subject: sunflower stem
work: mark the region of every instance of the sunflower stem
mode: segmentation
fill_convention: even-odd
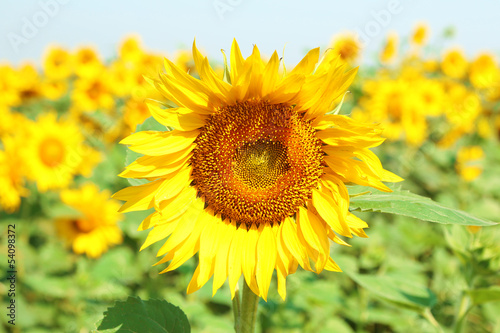
[[[233,307],[234,323],[235,332],[238,333],[240,332],[241,323],[240,318],[241,314],[240,303],[241,305],[240,298],[239,290],[238,285],[236,287],[235,294],[232,300]]]
[[[255,325],[257,316],[257,312],[259,300],[259,296],[255,295],[245,282],[243,282],[242,299],[240,311],[239,330],[235,331],[238,333],[255,333]]]

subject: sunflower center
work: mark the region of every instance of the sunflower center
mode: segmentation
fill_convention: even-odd
[[[206,204],[216,212],[238,223],[252,224],[269,223],[279,223],[286,217],[292,215],[306,202],[323,171],[323,156],[320,140],[315,137],[315,131],[291,106],[284,104],[270,104],[263,101],[253,100],[220,108],[216,114],[212,116],[196,140],[196,144],[191,161],[193,168],[193,182],[201,196],[205,198]]]
[[[236,150],[234,166],[234,171],[235,177],[249,187],[257,189],[263,189],[272,186],[289,168],[287,151],[281,142],[260,140],[246,144]]]
[[[79,232],[84,233],[88,233],[93,230],[95,229],[95,223],[89,219],[84,219],[80,218],[73,221],[75,227]]]
[[[63,144],[59,140],[52,138],[47,138],[41,142],[39,149],[40,157],[43,163],[49,167],[54,167],[58,165],[63,161],[64,157],[65,150]]]

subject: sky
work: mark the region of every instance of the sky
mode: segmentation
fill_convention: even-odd
[[[237,39],[244,55],[249,55],[254,44],[258,46],[262,54],[271,55],[275,49],[281,55],[284,47],[286,64],[296,64],[311,47],[327,47],[335,34],[347,31],[356,31],[363,41],[364,61],[371,61],[389,32],[394,31],[404,37],[409,35],[418,22],[426,22],[431,30],[431,44],[437,50],[458,45],[471,57],[482,51],[491,51],[500,55],[500,0],[479,0],[474,2],[465,0],[351,0],[347,1],[261,0],[189,0],[185,1],[157,0],[85,0],[0,0],[0,61],[18,64],[28,60],[39,63],[48,45],[55,44],[72,49],[85,45],[95,46],[104,58],[114,57],[119,44],[127,35],[134,34],[140,36],[144,49],[172,56],[177,48],[190,48],[195,37],[198,46],[212,59],[222,61],[221,49],[229,50],[233,37]],[[453,40],[444,40],[442,36],[445,29],[451,27],[456,30]]]

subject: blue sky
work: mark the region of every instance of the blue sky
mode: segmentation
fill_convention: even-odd
[[[58,44],[72,49],[82,45],[94,45],[105,58],[113,56],[120,41],[127,35],[134,33],[140,35],[145,48],[170,55],[179,47],[190,47],[195,36],[199,47],[208,53],[211,58],[221,60],[220,49],[229,50],[232,39],[236,37],[244,54],[249,54],[253,44],[257,44],[263,53],[269,55],[276,49],[280,53],[286,45],[285,60],[292,65],[301,59],[307,49],[318,46],[326,46],[334,34],[348,30],[371,32],[365,50],[365,61],[378,49],[389,31],[395,31],[404,36],[408,35],[418,21],[427,22],[433,31],[431,41],[440,48],[459,45],[471,56],[487,49],[500,54],[500,19],[500,1],[486,0],[473,1],[387,0],[312,1],[296,0],[281,1],[259,0],[190,0],[186,1],[154,0],[135,1],[129,0],[88,0],[84,1],[72,0],[2,0],[0,7],[0,60],[17,64],[25,60],[39,61],[47,45]],[[444,29],[451,26],[456,28],[456,36],[444,45],[441,36]]]

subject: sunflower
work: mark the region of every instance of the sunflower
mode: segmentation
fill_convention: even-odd
[[[360,57],[361,49],[361,45],[358,38],[354,33],[347,32],[334,36],[333,41],[331,44],[333,49],[334,53],[340,56],[340,60],[348,63],[352,63],[356,61]]]
[[[491,54],[487,53],[482,53],[471,63],[469,73],[469,79],[473,86],[480,89],[490,89],[496,85],[499,85],[500,79],[500,69],[498,66],[495,56]]]
[[[420,47],[421,46],[425,45],[428,39],[429,35],[429,28],[427,24],[423,23],[419,23],[414,29],[411,39],[412,44],[413,44]]]
[[[28,195],[28,191],[24,186],[24,175],[26,167],[26,164],[19,153],[20,143],[11,136],[3,138],[0,142],[3,145],[4,149],[0,151],[0,188],[2,189],[0,192],[0,209],[10,213],[18,210],[21,202],[21,197],[25,197]]]
[[[101,110],[109,112],[115,105],[115,101],[113,93],[113,82],[109,72],[103,72],[100,76],[96,76],[91,78],[80,78],[75,81],[75,86],[71,97],[75,107],[83,111],[92,111]]]
[[[459,49],[452,49],[447,51],[443,57],[443,60],[441,64],[441,68],[444,74],[452,78],[458,79],[462,78],[466,75],[468,67],[468,62],[464,55],[463,51]]]
[[[97,161],[96,156],[97,152],[85,144],[84,138],[75,122],[67,120],[57,120],[56,112],[48,112],[38,117],[36,122],[27,124],[28,136],[26,140],[27,144],[23,151],[25,159],[30,162],[28,166],[28,171],[27,175],[30,180],[36,181],[38,190],[42,192],[52,189],[60,189],[68,187],[71,183],[74,176],[80,174],[88,173],[91,168]]]
[[[458,152],[455,166],[458,173],[463,180],[467,182],[471,182],[480,176],[482,172],[482,168],[481,163],[484,158],[484,152],[480,146],[469,146],[467,147],[461,147]]]
[[[75,52],[74,59],[75,72],[79,77],[92,78],[99,76],[103,71],[104,66],[99,57],[96,51],[91,47],[82,47]]]
[[[383,49],[379,56],[381,62],[384,63],[389,63],[393,62],[396,58],[397,57],[398,45],[398,35],[395,33],[391,33],[387,38]]]
[[[110,246],[122,243],[122,234],[116,223],[122,219],[121,214],[117,212],[119,205],[117,201],[110,199],[111,192],[105,190],[100,192],[96,185],[92,183],[84,184],[80,189],[72,190],[65,190],[61,191],[60,195],[62,202],[76,210],[80,214],[75,216],[59,218],[56,221],[56,227],[60,235],[71,245],[74,252],[78,254],[85,254],[89,257],[94,258],[100,257]]]
[[[171,131],[140,131],[122,140],[132,150],[145,155],[131,164],[121,173],[121,177],[149,179],[147,183],[122,189],[113,197],[126,201],[120,211],[127,212],[154,208],[154,212],[141,223],[140,230],[152,228],[142,248],[169,237],[157,254],[164,257],[156,264],[171,262],[162,272],[172,271],[199,252],[199,264],[188,287],[188,293],[198,290],[213,276],[214,295],[227,278],[233,298],[241,274],[254,293],[266,300],[273,271],[277,271],[278,291],[284,300],[286,293],[285,283],[287,275],[294,273],[298,266],[319,273],[324,270],[341,271],[330,255],[330,240],[339,244],[347,245],[341,237],[366,237],[367,224],[349,212],[349,197],[345,183],[353,183],[371,186],[384,191],[391,190],[380,181],[400,181],[399,177],[383,169],[379,159],[368,149],[382,143],[379,129],[331,112],[336,99],[344,94],[356,74],[356,69],[347,71],[335,52],[326,52],[318,63],[319,48],[311,50],[291,72],[280,71],[280,59],[276,51],[267,63],[263,61],[257,46],[246,60],[234,40],[230,57],[231,68],[226,67],[224,78],[218,77],[194,44],[193,57],[200,79],[191,77],[170,61],[165,59],[166,72],[149,81],[172,103],[179,107],[167,109],[153,102],[148,103],[152,115],[162,125],[176,128]]]
[[[62,80],[67,78],[71,76],[73,72],[73,68],[72,57],[68,51],[62,48],[58,47],[51,47],[48,51],[44,59],[43,64],[44,73],[49,79],[54,80]]]

